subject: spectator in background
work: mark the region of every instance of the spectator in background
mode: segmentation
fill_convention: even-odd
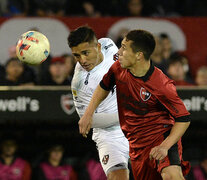
[[[1,0],[0,3],[0,16],[3,16],[7,14],[7,6],[8,0]]]
[[[52,57],[49,67],[49,73],[50,75],[48,79],[42,79],[42,82],[39,83],[42,85],[70,85],[71,83],[67,76],[67,69],[65,63],[65,59],[62,57],[54,57],[53,59]]]
[[[24,79],[24,81],[29,82],[33,82],[35,85],[36,81],[36,74],[33,67],[32,68],[29,66],[25,64],[23,64],[24,68],[24,71],[22,76]],[[17,59],[16,50],[16,45],[12,45],[14,46],[10,46],[8,50],[10,60],[11,59],[13,59],[11,58]]]
[[[47,160],[41,163],[38,168],[34,171],[33,178],[35,180],[50,180],[52,179],[57,180],[55,179],[62,180],[76,180],[77,178],[77,176],[72,167],[63,163],[63,159],[64,149],[61,145],[53,145],[48,151],[48,155]]]
[[[121,43],[124,38],[129,31],[130,30],[126,28],[122,28],[122,30],[121,28],[118,34],[118,37],[115,44],[116,44],[119,49],[121,47]]]
[[[104,172],[100,162],[99,161],[99,157],[97,156],[97,152],[92,149],[91,150],[91,151],[87,153],[84,157],[83,159],[83,157],[77,160],[75,164],[74,162],[74,167],[76,171],[78,174],[78,179],[82,180],[107,180],[107,178]]]
[[[196,80],[195,80],[197,85],[200,86],[207,86],[207,66],[203,66],[199,68],[196,74]]]
[[[28,14],[29,6],[29,1],[27,0],[17,0],[19,1],[13,0],[1,0],[0,3],[0,15],[3,16],[7,16],[5,17],[10,16],[8,17],[13,16],[26,16]]]
[[[143,7],[142,0],[129,0],[128,5],[128,14],[126,15],[131,16],[142,16],[142,11]]]
[[[73,75],[75,66],[76,65],[76,61],[73,56],[74,55],[69,54],[65,54],[61,57],[64,59],[66,71],[66,75],[69,81],[71,82],[72,80]]]
[[[30,180],[31,178],[31,168],[28,162],[27,162],[21,158],[16,156],[17,146],[17,144],[15,140],[8,138],[9,139],[5,139],[1,144],[1,148],[0,165],[0,179],[3,180],[11,180],[9,179],[16,180]]]
[[[186,77],[187,82],[194,84],[194,83],[191,73],[189,63],[188,57],[180,53],[178,53],[181,57],[181,62],[182,60],[184,70]],[[173,54],[177,54],[175,53],[177,52],[173,53]]]
[[[181,85],[182,86],[188,86],[193,85],[186,80],[186,76],[183,65],[182,56],[181,56],[178,54],[173,54],[170,58],[168,62],[168,66],[167,73],[171,79],[173,79],[175,81],[175,85],[177,86]]]
[[[9,58],[13,58],[17,57],[16,52],[16,45],[11,45],[13,46],[10,46],[8,50],[9,56]]]
[[[163,58],[167,61],[170,57],[172,53],[172,43],[170,37],[165,33],[161,33],[160,35],[160,39],[162,48],[162,52]]]
[[[159,36],[154,36],[156,43],[156,45],[154,50],[151,56],[152,62],[153,60],[154,65],[160,69],[166,74],[167,68],[167,62],[163,57],[163,45],[162,47],[161,41]]]
[[[18,59],[19,58],[10,58],[7,62],[5,68],[5,74],[3,78],[1,79],[0,80],[0,85],[12,86],[17,85],[34,85],[35,83],[35,77],[32,78],[26,74],[24,66]]]
[[[205,154],[204,157],[200,163],[200,164],[194,167],[192,167],[191,171],[187,179],[190,180],[206,180],[207,178],[207,154]]]
[[[107,180],[107,178],[104,172],[100,162],[95,160],[96,159],[90,159],[86,162],[86,166],[90,179],[91,180]]]
[[[95,8],[93,4],[89,1],[84,1],[82,5],[82,6],[84,13],[83,15],[89,17],[100,17],[101,15],[101,13],[95,10]]]
[[[34,0],[34,7],[36,7],[35,14],[38,16],[53,16],[60,17],[65,15],[65,11],[67,0]]]

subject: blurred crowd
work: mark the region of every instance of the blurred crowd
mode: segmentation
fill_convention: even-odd
[[[86,16],[90,17],[111,16],[157,16],[161,17],[190,16],[207,16],[207,2],[203,0],[182,0],[184,1],[176,0],[114,0],[107,0],[103,1],[89,0],[78,0],[74,1],[68,0],[0,0],[0,16],[8,17],[15,16],[54,16],[58,17],[65,16]]]
[[[62,56],[56,57],[49,56],[48,59],[39,66],[31,66],[21,63],[18,59],[15,52],[15,47],[13,46],[8,49],[10,58],[9,58],[4,66],[0,64],[0,85],[3,86],[21,85],[24,86],[41,85],[48,86],[65,85],[63,86],[71,85],[74,70],[76,62],[72,54],[63,54]],[[155,36],[156,42],[156,46],[154,51],[151,57],[152,62],[159,68],[169,77],[174,80],[177,86],[207,86],[207,66],[203,66],[199,68],[194,78],[191,74],[191,68],[189,64],[189,61],[187,56],[179,52],[173,51],[172,41],[168,35],[164,33],[160,34]],[[119,48],[121,41],[128,31],[127,29],[122,29],[120,32],[119,37],[115,43],[116,43]]]
[[[38,154],[38,155],[34,160],[29,162],[21,157],[18,152],[19,146],[18,142],[16,138],[7,136],[1,140],[0,145],[0,179],[3,180],[17,179],[26,180],[50,180],[54,179],[65,180],[106,180],[107,178],[97,157],[94,156],[93,152],[89,153],[84,158],[80,157],[74,157],[68,156],[68,153],[65,153],[65,147],[60,144],[55,144],[55,143],[48,145],[44,152]],[[191,168],[190,174],[186,178],[186,180],[205,180],[207,176],[207,155],[204,151],[199,162],[199,163]],[[133,180],[132,172],[130,174],[130,180]],[[131,171],[131,167],[129,163],[129,167],[130,173]]]
[[[19,85],[23,86],[44,85],[48,85],[52,86],[59,85],[65,85],[63,86],[71,85],[71,82],[75,65],[76,63],[72,55],[68,54],[65,54],[59,57],[53,57],[49,56],[46,62],[42,64],[39,66],[30,66],[19,61],[15,53],[14,56],[10,57],[6,63],[5,66],[0,66],[0,85],[5,86],[3,85],[12,86]]]
[[[1,141],[0,148],[0,179],[3,180],[17,179],[20,180],[50,180],[48,179],[71,180],[106,180],[106,177],[101,165],[97,159],[89,155],[84,158],[71,158],[65,156],[65,149],[63,145],[59,144],[52,144],[42,153],[43,154],[34,160],[36,161],[30,162],[25,160],[18,155],[18,150],[19,146],[15,138],[11,137],[6,137]]]

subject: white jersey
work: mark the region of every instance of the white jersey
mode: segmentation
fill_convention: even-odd
[[[90,71],[86,71],[78,62],[76,65],[74,74],[71,87],[72,88],[73,98],[76,110],[80,117],[83,115],[89,103],[96,88],[99,84],[103,77],[108,71],[111,66],[114,62],[114,55],[117,53],[118,49],[117,47],[111,39],[107,38],[102,38],[97,41],[101,44],[101,51],[104,57],[102,62],[96,66]],[[110,93],[107,97],[98,107],[95,112],[96,113],[112,113],[117,112],[117,107],[116,92],[115,90],[111,92]]]
[[[98,40],[101,45],[101,51],[104,57],[102,62],[96,66],[89,72],[82,68],[78,62],[76,65],[71,87],[72,89],[73,97],[76,110],[80,117],[83,115],[91,99],[96,88],[99,84],[103,77],[108,71],[111,66],[114,62],[114,56],[118,51],[118,49],[112,40],[108,38],[103,38]],[[99,154],[100,161],[104,171],[106,175],[117,168],[116,165],[119,165],[118,169],[127,169],[128,165],[129,144],[122,131],[120,127],[118,117],[117,120],[117,124],[110,125],[110,120],[108,117],[108,121],[105,121],[106,127],[104,128],[93,128],[93,134],[92,138],[96,143]],[[112,91],[114,92],[110,92],[106,99],[100,104],[96,110],[97,115],[101,115],[103,112],[105,115],[98,120],[107,119],[106,114],[117,113],[117,107],[116,90]]]

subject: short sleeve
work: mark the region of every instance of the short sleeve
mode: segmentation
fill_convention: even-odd
[[[109,70],[104,76],[100,83],[100,85],[104,90],[108,91],[112,90],[115,85],[115,71],[117,63],[116,61],[111,67]]]
[[[158,99],[165,107],[175,119],[175,121],[180,122],[185,122],[190,121],[190,114],[187,110],[184,104],[180,98],[177,93],[176,88],[172,81],[168,83],[167,84],[161,91],[163,93],[160,95]]]

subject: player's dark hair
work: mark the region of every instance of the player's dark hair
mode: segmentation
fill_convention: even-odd
[[[155,46],[156,43],[154,38],[152,34],[151,33],[144,30],[131,30],[126,36],[126,40],[132,40],[131,47],[134,53],[138,52],[139,51],[143,52],[143,54],[146,60],[149,60],[151,55],[154,50]]]
[[[90,27],[86,26],[82,26],[78,28],[73,31],[71,31],[68,37],[68,44],[70,48],[76,46],[80,44],[80,43],[89,42],[89,43],[95,40],[97,40],[95,33]]]

